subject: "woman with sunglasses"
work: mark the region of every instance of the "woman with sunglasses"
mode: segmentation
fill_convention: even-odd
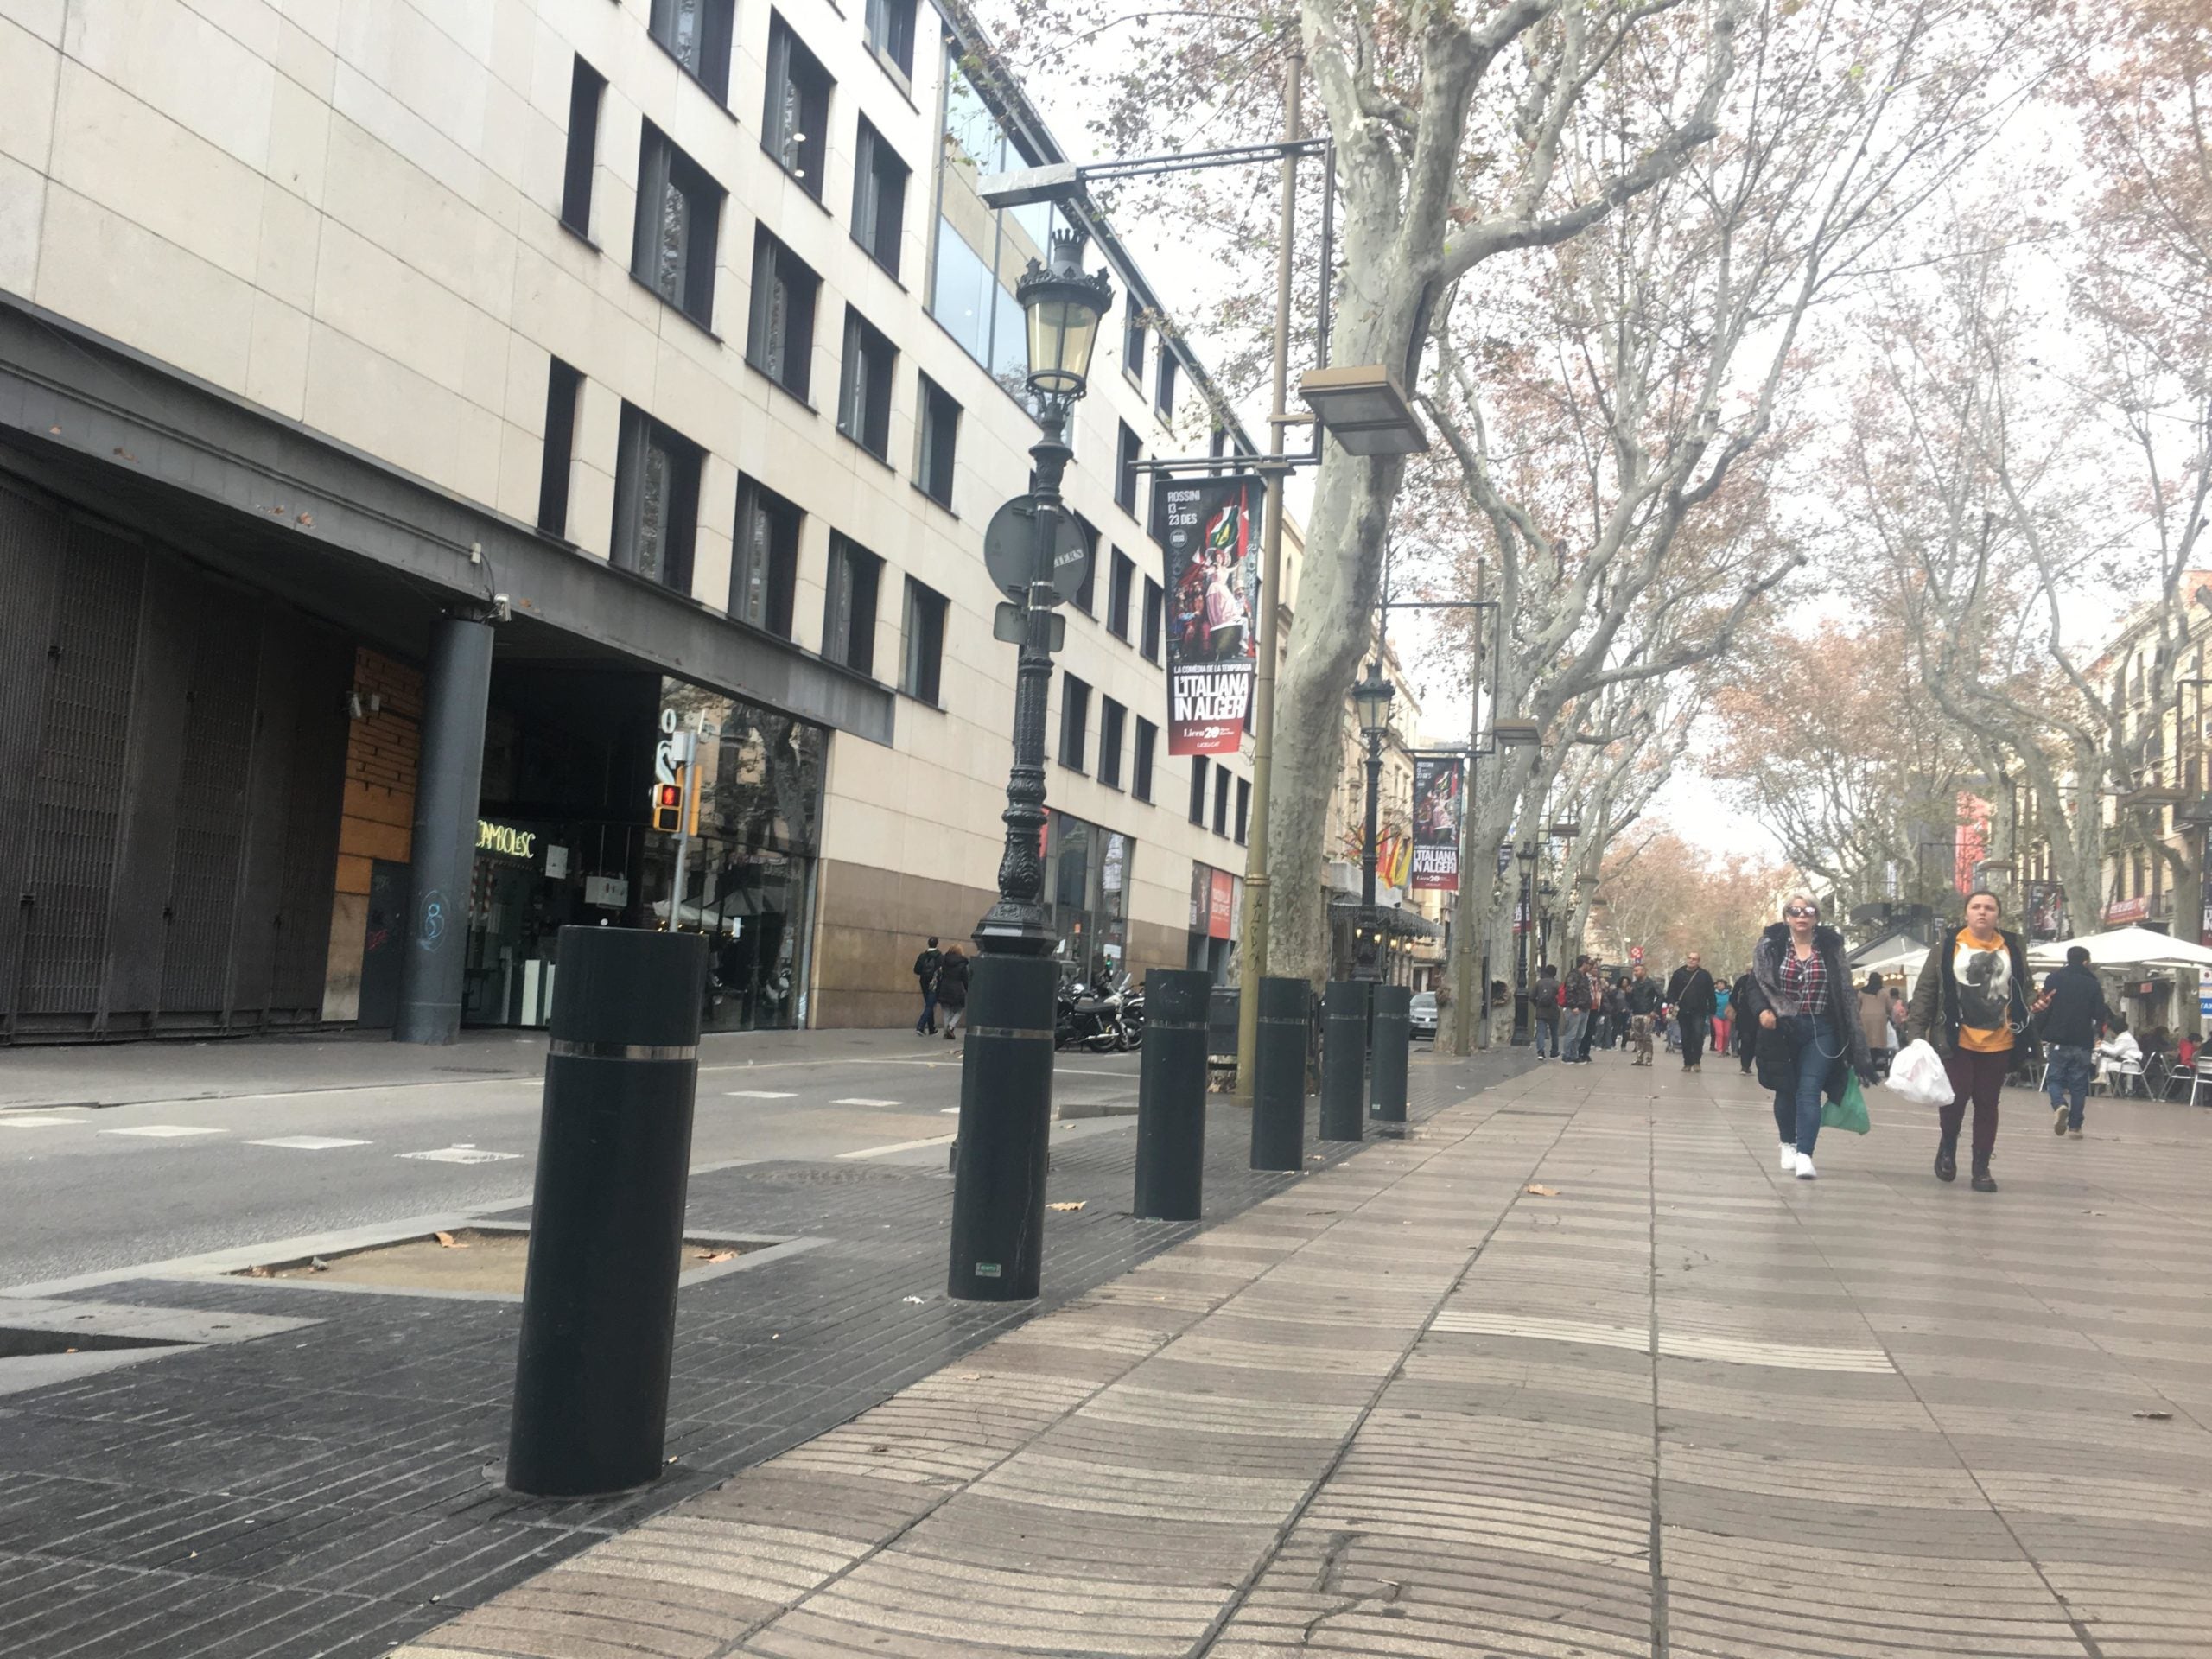
[[[1752,995],[1738,1018],[1755,1019],[1758,1032],[1755,1054],[1760,1084],[1772,1090],[1781,1172],[1804,1181],[1817,1179],[1813,1159],[1825,1097],[1840,1097],[1853,1071],[1867,1085],[1873,1082],[1871,1059],[1856,1008],[1856,995],[1842,961],[1843,942],[1836,930],[1820,924],[1817,902],[1802,891],[1785,899],[1781,921],[1767,928],[1752,952]]]
[[[2049,994],[2030,1001],[2031,978],[2022,936],[1999,928],[2002,904],[1992,892],[1979,888],[1966,900],[1963,926],[1939,935],[1920,976],[1908,1011],[1909,1039],[1929,1040],[1943,1061],[1955,1097],[1939,1110],[1940,1133],[1934,1173],[1947,1184],[1956,1179],[1956,1144],[1969,1101],[1974,1109],[1971,1186],[1979,1192],[1998,1190],[1989,1167],[1998,1127],[1999,1098],[2018,1040],[2031,1016],[2049,1007]]]

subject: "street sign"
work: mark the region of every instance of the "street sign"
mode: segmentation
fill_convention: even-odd
[[[994,638],[1001,642],[1020,645],[1026,637],[1027,613],[1022,605],[1002,601],[994,608]],[[1048,618],[1047,651],[1057,653],[1065,645],[1066,618],[1055,613]]]
[[[1629,953],[1630,959],[1632,963],[1641,963],[1644,959],[1644,949],[1640,945],[1631,945]]]
[[[1009,499],[995,512],[985,531],[983,550],[987,571],[1008,600],[1024,601],[1034,565],[1037,538],[1034,498],[1026,494]],[[1090,546],[1072,515],[1063,508],[1057,515],[1052,585],[1056,604],[1073,600],[1084,586],[1091,560]]]

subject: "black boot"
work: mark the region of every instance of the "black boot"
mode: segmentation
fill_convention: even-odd
[[[1984,1192],[1995,1192],[1999,1188],[1990,1173],[1988,1155],[1974,1156],[1970,1185],[1974,1191]]]
[[[1954,1181],[1957,1172],[1955,1155],[1956,1135],[1949,1135],[1941,1138],[1935,1162],[1935,1173],[1939,1180],[1948,1183]]]

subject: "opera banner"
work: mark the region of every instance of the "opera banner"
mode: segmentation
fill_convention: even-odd
[[[1459,863],[1459,830],[1464,760],[1455,756],[1421,756],[1414,759],[1411,884],[1413,891],[1458,891]]]
[[[1173,756],[1235,754],[1239,748],[1252,696],[1256,660],[1260,532],[1265,492],[1262,480],[1250,476],[1174,479],[1156,477],[1154,493],[1166,560],[1171,621],[1168,647],[1169,753]]]

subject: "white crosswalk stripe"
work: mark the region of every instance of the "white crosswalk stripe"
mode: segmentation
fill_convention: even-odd
[[[294,1135],[252,1141],[250,1145],[292,1150],[317,1151],[370,1145],[367,1140],[309,1135]]]
[[[835,1100],[832,1103],[842,1105],[879,1108],[898,1107],[902,1104],[901,1101],[893,1099],[867,1097],[845,1097]]]
[[[398,1158],[417,1160],[458,1164],[474,1164],[519,1159],[520,1154],[487,1150],[471,1146],[454,1146],[443,1148],[395,1154]]]
[[[48,1114],[0,1114],[0,1127],[13,1128],[32,1128],[86,1124],[90,1120],[82,1117]]]
[[[157,1124],[104,1130],[101,1134],[154,1138],[175,1138],[226,1133],[221,1128],[210,1127]]]
[[[740,1090],[727,1091],[728,1096],[770,1100],[796,1098],[794,1091]]]

